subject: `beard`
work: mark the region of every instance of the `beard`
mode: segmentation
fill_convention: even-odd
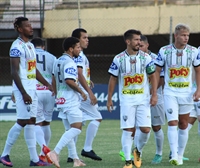
[[[29,35],[28,38],[31,39],[33,38],[33,34],[31,35]]]
[[[137,48],[132,48],[133,51],[139,51],[139,47]]]

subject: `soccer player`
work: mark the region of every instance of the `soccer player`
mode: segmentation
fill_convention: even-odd
[[[164,71],[161,71],[160,77],[160,81],[159,86],[157,90],[158,100],[157,104],[155,106],[151,106],[151,120],[152,128],[154,132],[154,136],[156,144],[156,153],[151,163],[153,164],[157,164],[161,162],[162,160],[162,154],[164,139],[164,134],[162,129],[161,126],[165,124],[165,117],[164,106],[163,97],[163,93],[162,89],[164,85]],[[149,54],[154,62],[155,58],[156,60],[157,55],[153,53],[148,49],[149,45],[148,40],[146,36],[142,35],[141,37],[140,50],[141,50]],[[136,128],[136,133],[134,139],[134,143],[136,139],[137,141],[137,130]]]
[[[84,146],[81,152],[81,155],[85,157],[92,158],[90,159],[101,161],[102,159],[101,157],[97,156],[95,152],[93,151],[92,146],[93,141],[97,133],[100,123],[102,119],[101,113],[97,110],[98,105],[97,104],[97,100],[92,91],[91,88],[95,87],[93,83],[90,79],[90,69],[89,62],[86,56],[83,52],[83,50],[87,48],[89,43],[87,31],[86,30],[81,28],[76,28],[72,33],[72,37],[78,38],[80,41],[81,51],[79,55],[75,60],[78,70],[78,79],[81,88],[87,96],[87,100],[83,102],[81,102],[81,104],[80,108],[83,113],[83,122],[90,120],[92,121],[88,124],[88,126],[86,132],[86,137]],[[67,147],[70,148],[70,146]]]
[[[46,161],[46,157],[42,151],[43,145],[48,146],[51,138],[51,134],[50,123],[52,121],[52,117],[55,103],[55,97],[48,89],[48,88],[39,82],[37,82],[36,86],[38,98],[37,114],[36,119],[35,134],[36,132],[36,140],[40,146],[41,148],[41,152],[39,156],[40,160]],[[34,45],[36,53],[36,62],[37,62],[36,66],[38,70],[39,70],[41,74],[48,82],[52,84],[52,77],[53,65],[56,59],[56,57],[43,49],[45,48],[44,41],[40,38],[38,37],[33,39],[32,38],[31,42]]]
[[[155,72],[155,67],[151,57],[146,53],[138,49],[140,46],[141,32],[137,30],[132,29],[124,32],[124,39],[127,46],[126,50],[115,56],[111,65],[108,71],[111,75],[109,81],[108,88],[108,92],[107,109],[111,112],[113,107],[112,96],[116,84],[118,79],[119,90],[120,108],[120,121],[121,129],[123,129],[121,141],[122,145],[122,149],[124,153],[126,160],[124,168],[132,168],[133,166],[130,155],[133,139],[132,134],[134,131],[135,124],[141,129],[138,129],[139,132],[138,143],[137,143],[133,153],[134,157],[134,164],[137,168],[141,167],[141,156],[142,150],[149,138],[150,133],[151,121],[150,105],[156,105],[157,101],[157,84]],[[150,92],[148,78],[148,74],[150,78],[152,85],[152,95],[150,99]]]
[[[81,50],[80,44],[78,39],[73,37],[69,37],[64,40],[63,45],[64,52],[62,56],[55,61],[54,65],[53,72],[56,82],[56,91],[57,89],[56,101],[57,107],[62,115],[62,119],[70,123],[70,127],[62,136],[53,151],[46,153],[43,147],[43,151],[46,155],[49,160],[51,160],[54,165],[58,168],[60,168],[58,155],[59,155],[63,147],[65,147],[71,141],[73,142],[74,137],[75,137],[81,133],[82,121],[82,113],[79,108],[81,99],[86,102],[87,97],[85,93],[81,89],[78,85],[77,80],[78,82],[78,77],[77,66],[72,57],[78,57]],[[85,166],[85,164],[80,161],[78,157],[74,157],[74,167]],[[76,154],[76,148],[74,143],[73,152],[71,152]],[[65,115],[65,120],[64,118]]]
[[[173,165],[183,165],[183,156],[185,148],[187,143],[188,137],[188,129],[187,131],[188,124],[189,114],[194,107],[193,100],[197,102],[200,97],[200,83],[199,85],[200,77],[200,58],[198,55],[198,50],[194,47],[187,44],[189,39],[189,33],[190,31],[188,26],[184,24],[178,24],[175,28],[174,36],[175,42],[161,48],[155,61],[156,66],[157,64],[156,73],[157,79],[159,79],[159,75],[161,71],[162,67],[164,67],[164,78],[165,82],[164,89],[164,107],[168,122],[168,139],[170,147],[172,154],[172,158],[168,161]],[[192,96],[192,68],[194,67],[196,73],[197,89]],[[177,125],[179,129],[177,133]],[[178,153],[176,152],[178,148]]]
[[[52,91],[52,87],[42,76],[36,68],[36,55],[35,50],[33,44],[29,42],[29,38],[33,37],[33,30],[31,24],[27,18],[23,17],[18,17],[15,19],[14,26],[15,30],[18,32],[19,36],[12,44],[10,51],[11,73],[13,80],[13,93],[16,101],[16,105],[17,121],[9,131],[4,149],[0,159],[0,162],[4,165],[11,167],[13,166],[13,163],[11,162],[9,157],[12,146],[14,145],[20,134],[23,127],[24,129],[24,137],[29,151],[30,157],[30,166],[49,166],[50,164],[40,160],[37,154],[36,148],[35,125],[36,116],[37,110],[37,105],[36,82],[36,78],[40,82],[50,90]]]

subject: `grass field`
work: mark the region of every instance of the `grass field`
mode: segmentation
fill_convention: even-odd
[[[91,168],[121,168],[124,166],[124,162],[121,159],[118,154],[121,148],[121,131],[119,128],[119,120],[104,120],[100,126],[98,133],[93,144],[93,148],[96,153],[104,159],[101,161],[95,161],[85,158],[79,157],[84,160],[87,165],[86,167]],[[157,165],[151,165],[150,163],[154,156],[155,152],[155,146],[154,137],[153,133],[152,133],[148,142],[143,151],[143,161],[142,168],[149,168],[158,167],[156,168],[165,167],[172,167],[168,162],[169,147],[166,133],[167,129],[167,124],[163,128],[165,136],[164,146],[163,151],[163,160],[161,164]],[[197,161],[200,156],[200,139],[197,132],[197,123],[193,127],[190,132],[188,144],[185,152],[185,156],[189,157],[190,161],[185,161],[181,168],[200,168],[200,163]],[[22,131],[20,136],[13,148],[10,156],[15,168],[29,168],[29,157],[28,150],[25,143],[23,133]],[[52,133],[52,138],[49,146],[52,150],[60,138],[64,131],[64,128],[61,121],[53,121],[51,125]],[[0,153],[2,152],[8,131],[12,126],[15,122],[8,122],[0,121]],[[60,162],[61,168],[70,167],[74,164],[66,163],[67,157],[67,150],[66,148],[61,151],[60,157]],[[83,131],[79,137],[77,145],[77,150],[80,156],[80,152],[84,144],[86,126],[84,126]],[[1,163],[0,168],[4,167]],[[40,149],[38,146],[38,153]]]

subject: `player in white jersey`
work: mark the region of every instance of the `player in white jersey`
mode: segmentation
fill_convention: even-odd
[[[23,17],[19,17],[15,19],[14,26],[15,30],[18,32],[19,36],[13,43],[10,49],[11,73],[13,80],[13,91],[16,102],[17,121],[14,125],[10,130],[8,134],[4,150],[0,158],[0,163],[7,166],[12,167],[13,165],[9,158],[10,152],[12,147],[15,143],[23,127],[24,129],[24,137],[29,151],[30,157],[30,166],[49,166],[50,164],[40,160],[37,154],[36,147],[36,139],[34,130],[37,110],[37,104],[36,83],[36,79],[46,86],[48,89],[52,90],[51,86],[42,76],[36,68],[36,57],[35,50],[33,44],[29,42],[29,38],[33,36],[33,30],[31,25],[27,18]]]
[[[38,81],[37,82],[36,86],[38,98],[37,114],[36,119],[35,134],[36,132],[36,140],[40,146],[41,148],[41,152],[39,156],[40,160],[46,161],[46,157],[42,151],[43,145],[48,146],[50,141],[51,135],[50,122],[52,121],[52,117],[55,103],[55,96],[49,91],[47,87],[42,84]],[[38,37],[33,39],[32,38],[31,42],[34,45],[36,53],[36,66],[38,70],[39,70],[41,74],[49,83],[53,84],[52,81],[52,77],[53,65],[56,59],[56,57],[43,49],[45,48],[44,41],[40,38]]]
[[[63,44],[64,54],[59,58],[57,60],[54,65],[53,72],[56,82],[56,91],[57,89],[56,101],[57,107],[62,116],[63,123],[69,122],[70,127],[62,136],[53,151],[47,153],[47,157],[52,161],[54,165],[58,168],[60,168],[58,155],[59,155],[63,147],[72,142],[74,145],[72,153],[74,154],[74,167],[85,166],[85,164],[81,162],[78,158],[76,151],[76,147],[74,142],[74,138],[81,133],[82,121],[82,113],[79,108],[81,99],[84,101],[88,98],[80,88],[77,83],[78,79],[77,67],[75,61],[74,63],[73,57],[77,57],[81,51],[80,44],[78,39],[73,37],[69,37],[64,40]],[[43,150],[44,154],[46,152]]]
[[[124,32],[124,39],[127,45],[127,49],[114,57],[113,61],[108,71],[111,74],[108,86],[108,96],[107,105],[108,111],[112,112],[111,111],[113,107],[112,96],[118,78],[119,91],[120,107],[120,119],[121,129],[123,129],[121,141],[122,145],[122,149],[126,158],[126,162],[124,168],[132,168],[133,166],[130,156],[133,139],[132,135],[134,131],[134,127],[137,125],[140,129],[138,129],[139,132],[138,143],[137,143],[133,153],[134,157],[134,165],[139,168],[141,165],[141,156],[142,150],[149,138],[150,133],[151,121],[150,105],[154,106],[157,102],[157,83],[155,73],[155,67],[153,62],[150,56],[146,53],[140,50],[139,51],[140,44],[140,40],[141,32],[136,30],[130,30]],[[148,78],[149,74],[152,84],[152,95],[150,99],[150,92]]]
[[[165,124],[165,116],[164,107],[163,94],[162,89],[164,85],[164,71],[161,71],[160,76],[160,80],[159,85],[157,90],[158,100],[157,104],[155,106],[151,106],[151,122],[152,128],[154,132],[154,136],[156,144],[156,153],[154,158],[151,163],[153,164],[157,164],[161,162],[162,160],[162,154],[164,139],[164,134],[162,129],[161,126]],[[146,36],[142,35],[141,37],[140,50],[141,50],[149,54],[154,62],[155,58],[156,60],[157,55],[148,50],[149,45],[148,40]],[[135,135],[134,140],[134,144],[137,139],[137,129]]]
[[[188,125],[189,114],[194,107],[193,104],[193,98],[196,102],[200,97],[200,86],[197,82],[197,89],[193,95],[192,92],[192,68],[194,67],[196,74],[196,81],[200,81],[200,58],[198,55],[198,50],[194,47],[187,44],[189,39],[189,27],[183,24],[178,24],[175,28],[174,36],[175,40],[174,44],[167,45],[161,48],[155,62],[157,66],[156,71],[157,79],[163,66],[164,68],[164,78],[165,82],[164,89],[164,107],[168,122],[168,138],[172,154],[172,158],[168,161],[173,165],[183,165],[183,156],[185,148],[187,143],[188,137],[188,133],[187,129]],[[177,133],[177,125],[179,129]],[[178,153],[176,152],[178,148]]]
[[[78,78],[80,85],[81,88],[87,96],[87,100],[83,102],[81,102],[81,104],[80,108],[83,113],[83,122],[88,121],[86,120],[91,120],[91,121],[88,125],[86,132],[86,137],[84,146],[81,152],[82,156],[90,158],[94,160],[102,160],[102,158],[96,155],[92,148],[92,144],[95,137],[97,133],[100,123],[102,119],[101,113],[97,110],[98,107],[97,100],[93,93],[91,89],[93,87],[93,83],[90,79],[90,69],[89,62],[86,56],[83,52],[83,49],[85,49],[88,47],[88,43],[89,43],[87,31],[81,28],[77,28],[79,29],[75,29],[72,33],[72,37],[78,38],[80,41],[81,51],[79,55],[75,60],[78,70]],[[69,151],[69,155],[68,162],[70,158],[70,146],[68,146]]]

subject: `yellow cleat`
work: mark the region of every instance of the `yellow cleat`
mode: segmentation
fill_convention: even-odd
[[[140,155],[141,155],[137,148],[135,148],[133,152],[134,160],[134,164],[136,168],[140,168],[142,163]]]

